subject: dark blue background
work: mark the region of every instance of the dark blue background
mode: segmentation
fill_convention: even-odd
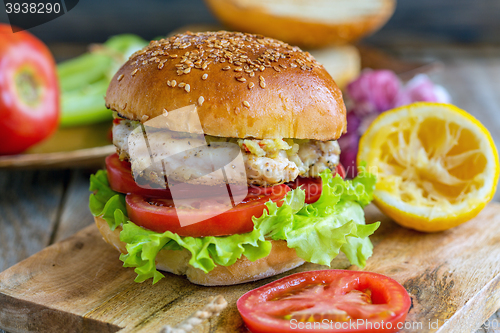
[[[128,32],[135,33],[149,39],[166,33],[182,25],[198,23],[217,23],[215,19],[202,0],[81,0],[77,6],[67,14],[41,26],[29,30],[46,42],[74,42],[83,43],[104,41],[110,35]],[[500,0],[399,0],[395,15],[383,29],[369,39],[372,43],[388,44],[424,41],[449,42],[479,42],[500,43]],[[0,8],[0,22],[8,22],[2,2]]]

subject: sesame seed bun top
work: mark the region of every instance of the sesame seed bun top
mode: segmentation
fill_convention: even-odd
[[[121,67],[112,80],[106,93],[106,107],[118,112],[120,116],[134,120],[144,121],[171,111],[190,105],[195,105],[205,134],[223,137],[252,138],[290,138],[325,140],[336,140],[346,129],[346,113],[341,92],[327,71],[308,53],[277,40],[256,35],[220,31],[222,32],[187,33],[152,42],[145,48],[137,52]]]

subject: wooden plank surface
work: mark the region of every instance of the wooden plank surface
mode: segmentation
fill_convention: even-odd
[[[44,170],[40,171],[18,171],[0,172],[0,228],[0,270],[3,270],[39,251],[48,245],[58,217],[69,173],[65,171]],[[53,182],[56,177],[59,181]]]
[[[222,294],[230,304],[220,318],[202,326],[200,332],[237,332],[244,331],[235,303],[243,293],[276,279],[280,276],[242,285],[222,287],[206,287],[195,285],[181,277],[170,274],[153,287],[150,281],[140,284],[132,282],[135,274],[131,268],[122,268],[118,252],[103,241],[95,226],[90,226],[66,240],[49,247],[0,274],[0,326],[12,332],[35,330],[41,332],[67,332],[87,328],[112,332],[122,329],[126,332],[157,332],[164,324],[175,325],[204,304],[210,296]],[[412,307],[407,318],[408,323],[421,323],[421,325],[401,332],[469,332],[477,328],[500,307],[500,234],[490,230],[500,230],[500,204],[491,204],[474,220],[446,232],[426,234],[399,227],[373,207],[367,209],[367,221],[382,220],[382,227],[372,236],[375,247],[373,257],[368,261],[367,270],[389,275],[404,285],[412,297]],[[348,268],[349,263],[341,256],[332,263],[334,268]],[[327,269],[324,265],[305,264],[294,272],[316,269]]]
[[[89,184],[90,174],[95,173],[96,170],[88,169],[76,169],[72,171],[68,186],[62,206],[61,213],[57,228],[53,233],[54,236],[52,241],[55,242],[62,240],[71,236],[82,229],[94,223],[93,216],[90,214],[88,206],[88,200],[90,195],[89,188]]]

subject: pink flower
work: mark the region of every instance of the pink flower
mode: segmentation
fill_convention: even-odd
[[[387,70],[367,70],[362,73],[360,77],[347,86],[347,94],[353,103],[353,111],[361,117],[371,113],[379,113],[393,107],[402,87],[399,79],[394,72]]]
[[[451,98],[447,91],[441,86],[434,84],[426,74],[419,74],[412,78],[404,87],[399,94],[394,107],[405,105],[420,101],[436,102],[447,103],[451,103]]]
[[[451,99],[447,91],[441,86],[434,84],[426,74],[420,74],[411,79],[406,85],[403,85],[395,73],[389,70],[366,70],[354,81],[348,85],[345,99],[348,111],[347,118],[347,134],[341,137],[338,141],[342,152],[340,158],[340,160],[346,170],[347,177],[353,178],[356,174],[356,158],[360,136],[365,132],[368,127],[372,122],[380,113],[396,107],[409,104],[420,101],[450,103]]]

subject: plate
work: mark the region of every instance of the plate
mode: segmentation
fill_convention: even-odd
[[[96,166],[102,165],[106,156],[115,152],[115,148],[112,144],[110,132],[112,121],[90,125],[58,129],[50,138],[32,147],[24,153],[16,155],[12,155],[0,156],[0,168],[30,168],[53,167]]]

